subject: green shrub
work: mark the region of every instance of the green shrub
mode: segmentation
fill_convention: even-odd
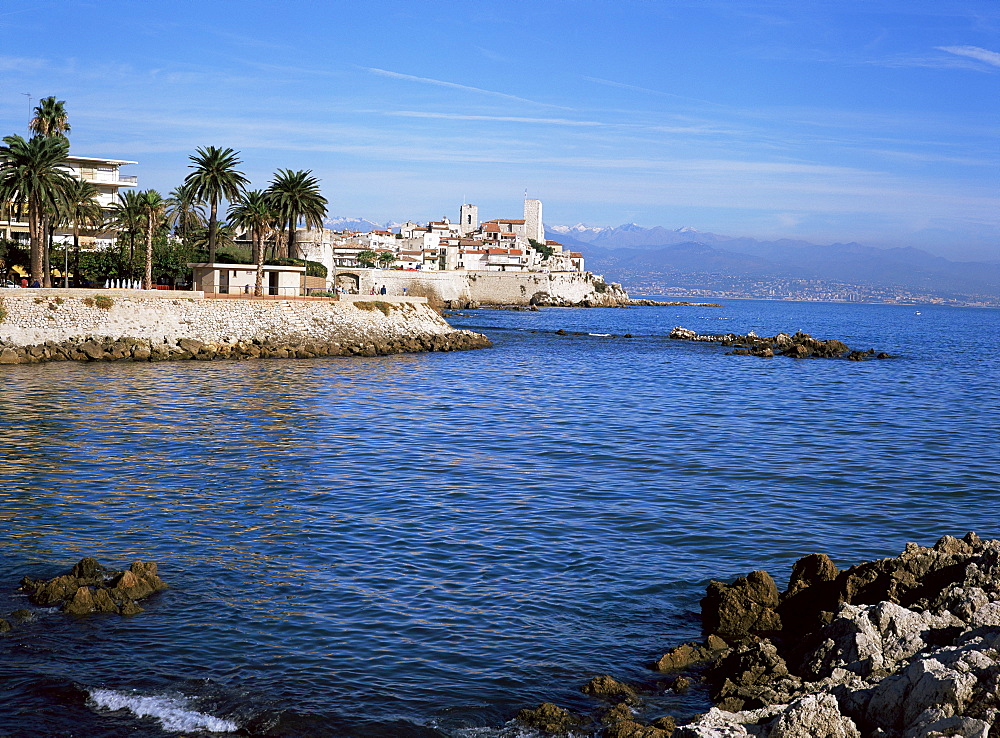
[[[89,307],[96,307],[105,310],[110,310],[114,303],[113,299],[111,297],[103,295],[96,295],[98,296],[82,298],[82,302]]]
[[[336,297],[337,295],[335,292],[317,290],[310,292],[310,296],[319,297]]]
[[[392,305],[383,301],[354,301],[353,305],[359,309],[369,311],[380,310],[384,315],[388,316],[392,308]]]

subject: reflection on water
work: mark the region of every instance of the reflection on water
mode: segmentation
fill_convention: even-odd
[[[65,710],[98,733],[112,721],[74,696],[54,697],[37,681],[196,698],[195,710],[237,721],[249,733],[344,735],[410,730],[451,733],[466,725],[499,726],[520,706],[554,698],[570,707],[583,699],[574,688],[597,672],[647,679],[643,665],[669,645],[697,636],[696,605],[707,581],[769,567],[779,579],[805,552],[826,551],[840,564],[897,553],[908,539],[928,544],[943,533],[997,536],[995,430],[1000,399],[995,365],[972,350],[972,336],[998,328],[997,311],[928,310],[918,326],[899,308],[745,302],[729,305],[695,323],[682,309],[552,310],[535,313],[476,312],[461,320],[495,338],[494,350],[449,354],[296,361],[6,366],[0,384],[0,536],[4,540],[0,611],[23,605],[11,592],[21,574],[56,574],[87,553],[118,567],[136,558],[158,561],[170,586],[139,617],[69,621],[48,613],[0,643],[9,670],[0,711],[31,710],[55,731]],[[673,325],[692,325],[703,332],[797,330],[892,352],[898,360],[864,363],[727,357],[720,347],[673,342],[663,337]],[[663,696],[663,712],[695,712],[702,696]],[[556,328],[641,337],[553,336]],[[123,731],[160,729],[119,715]]]

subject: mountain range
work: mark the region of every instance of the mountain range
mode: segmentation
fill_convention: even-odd
[[[912,247],[881,249],[852,242],[823,245],[788,239],[766,241],[701,232],[691,228],[667,229],[662,227],[646,228],[632,224],[615,227],[596,228],[580,225],[547,227],[547,237],[585,255],[587,268],[626,286],[670,282],[737,292],[750,282],[765,280],[773,283],[820,282],[864,289],[900,290],[930,298],[936,296],[967,303],[994,302],[1000,297],[1000,260],[985,262],[955,262]]]

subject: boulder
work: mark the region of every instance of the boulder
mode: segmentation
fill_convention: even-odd
[[[85,557],[74,566],[69,574],[58,576],[48,580],[23,577],[19,588],[28,593],[29,601],[37,605],[45,606],[60,605],[64,612],[75,615],[85,615],[96,612],[117,613],[121,615],[130,615],[143,611],[136,602],[155,592],[167,588],[166,584],[158,575],[158,567],[154,562],[135,561],[127,571],[115,572],[108,570],[91,557]]]
[[[830,677],[834,669],[843,669],[864,677],[894,671],[899,663],[926,648],[931,637],[929,631],[960,626],[962,622],[950,614],[944,616],[925,611],[916,612],[886,601],[875,605],[865,606],[843,605],[833,622],[822,630],[820,636],[823,640],[819,647],[805,659],[804,668],[809,675],[818,678]]]
[[[560,734],[566,734],[587,722],[582,716],[570,712],[553,704],[547,702],[534,709],[524,708],[517,713],[516,719],[524,725],[549,733]]]
[[[793,702],[778,717],[770,727],[767,738],[862,738],[856,725],[851,719],[842,715],[836,698],[829,694],[806,695]]]
[[[698,716],[691,722],[677,727],[673,734],[673,738],[748,738],[752,736],[764,736],[763,731],[753,726],[753,732],[748,731],[747,725],[739,721],[736,715],[713,707],[708,712]]]
[[[630,704],[637,704],[639,700],[634,689],[628,685],[618,681],[607,675],[602,675],[593,678],[580,689],[584,694],[610,701],[623,702]]]
[[[696,643],[686,643],[674,648],[663,656],[654,664],[654,668],[658,671],[664,672],[684,669],[696,664],[714,660],[729,648],[728,644],[716,635],[712,634],[708,636],[703,646]]]
[[[670,738],[673,733],[673,729],[666,729],[651,725],[645,725],[635,720],[623,720],[610,724],[603,733],[603,738]]]
[[[708,675],[715,686],[712,699],[723,710],[733,711],[763,707],[780,701],[799,690],[799,682],[797,678],[790,676],[787,665],[774,644],[766,640],[741,643],[729,651],[726,656],[715,664]]]
[[[729,585],[715,581],[710,582],[705,598],[701,600],[703,628],[707,633],[713,633],[723,637],[743,638],[752,635],[764,635],[781,630],[781,619],[776,609],[779,603],[779,594],[773,578],[766,571],[755,571],[744,577],[740,577]]]

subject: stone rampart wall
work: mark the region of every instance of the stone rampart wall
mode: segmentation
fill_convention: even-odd
[[[615,306],[627,300],[628,296],[619,286],[605,284],[602,277],[590,273],[564,272],[541,273],[527,272],[453,271],[446,272],[361,269],[349,271],[358,276],[361,294],[385,285],[389,294],[401,295],[405,287],[408,295],[424,296],[437,305],[464,303],[523,305],[529,304]]]

